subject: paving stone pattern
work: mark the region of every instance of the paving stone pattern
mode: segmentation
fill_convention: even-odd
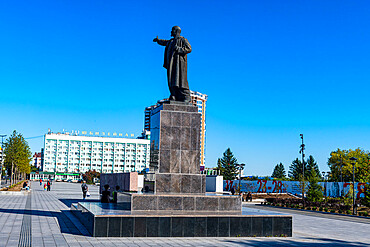
[[[32,246],[158,246],[306,246],[310,247],[319,246],[350,246],[355,247],[370,246],[370,222],[353,220],[349,221],[333,218],[326,218],[319,215],[308,215],[293,211],[289,212],[293,217],[293,238],[278,238],[274,237],[268,238],[96,238],[88,236],[87,230],[81,224],[69,211],[69,205],[82,199],[80,184],[64,183],[53,183],[51,192],[43,191],[38,183],[32,183],[31,204],[32,210],[26,210],[27,195],[0,195],[0,247],[19,246],[20,236],[24,215],[31,215],[31,222]],[[98,199],[98,187],[90,186],[91,199]]]

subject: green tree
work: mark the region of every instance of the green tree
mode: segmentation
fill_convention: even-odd
[[[94,178],[96,178],[100,179],[100,173],[94,170],[90,170],[88,171],[83,174],[82,175],[83,180],[85,180],[87,184],[93,184],[94,182]]]
[[[224,168],[222,166],[221,160],[222,159],[218,158],[217,163],[217,167],[215,169],[217,172],[217,174],[223,174],[224,170]]]
[[[348,149],[350,150],[344,150],[338,149],[335,151],[331,152],[328,162],[328,165],[331,171],[331,180],[341,182],[341,173],[343,177],[343,181],[347,182],[352,181],[353,173],[353,166],[350,158],[353,157],[357,158],[355,165],[355,175],[356,181],[361,182],[366,182],[370,181],[370,162],[369,164],[370,155],[369,151],[365,151],[362,149],[358,148],[354,150]]]
[[[234,156],[229,147],[223,154],[223,156],[220,160],[221,168],[222,166],[221,174],[225,180],[234,180],[236,177],[238,173],[237,160]]]
[[[290,179],[298,181],[299,180],[300,180],[303,175],[303,166],[301,161],[297,158],[298,159],[295,159],[289,167],[288,175]],[[306,180],[309,176],[309,171],[307,171],[307,164],[305,161],[304,163],[305,178]]]
[[[308,186],[307,197],[308,200],[314,202],[321,201],[323,197],[323,188],[318,183],[320,180],[320,178],[316,172],[316,170],[313,166],[310,171],[309,184]]]
[[[286,174],[284,166],[282,163],[280,163],[276,165],[273,171],[272,176],[274,178],[279,178],[281,179],[286,177]]]
[[[14,181],[16,179],[26,178],[26,174],[29,174],[31,169],[30,167],[30,163],[32,159],[32,154],[29,147],[27,142],[22,135],[23,134],[18,133],[14,130],[11,136],[6,140],[5,144],[4,153],[5,157],[4,162],[6,168],[11,176],[11,185]]]
[[[316,176],[320,178],[321,178],[321,175],[318,164],[317,163],[313,157],[311,154],[307,160],[307,170],[310,174],[309,175],[310,178],[312,175],[311,170],[314,169],[315,171]]]

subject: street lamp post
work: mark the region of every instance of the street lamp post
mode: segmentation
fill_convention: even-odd
[[[329,179],[331,175],[331,173],[332,172],[328,171],[326,176],[327,176],[326,182],[327,180],[326,185],[326,196],[328,197],[329,196],[330,198],[330,192],[328,196],[328,185]]]
[[[340,168],[341,166],[341,188],[342,186],[341,193],[341,197],[343,197],[344,193],[343,178],[343,172],[342,171],[343,167],[343,163],[342,156],[340,153],[341,164]]]
[[[0,135],[1,139],[2,137],[1,146],[1,156],[0,171],[0,182],[1,182],[3,167],[4,162],[4,158],[3,153],[4,153],[3,146],[3,141],[4,137],[8,136],[6,135]]]
[[[326,172],[324,171],[322,171],[323,178],[325,183],[325,199],[327,196],[327,188],[326,190],[327,185],[325,175]]]
[[[241,194],[241,172],[245,166],[245,165],[246,164],[242,163],[238,165],[239,167],[239,194]]]
[[[357,160],[357,158],[353,157],[352,157],[349,159],[353,162],[351,162],[353,166],[353,215],[357,214],[356,213],[356,206],[355,202],[356,204],[355,191],[355,164]]]
[[[303,206],[304,204],[304,192],[305,182],[304,184],[305,176],[305,165],[304,161],[305,153],[304,155],[305,145],[303,139],[303,134],[300,134],[300,138],[302,139],[302,143],[300,147],[301,149],[300,148],[300,152],[302,155],[302,170],[303,176],[302,180],[303,180],[302,190],[302,194]]]

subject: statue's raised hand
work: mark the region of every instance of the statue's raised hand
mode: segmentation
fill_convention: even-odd
[[[158,35],[157,37],[153,39],[153,42],[157,42],[158,40]]]

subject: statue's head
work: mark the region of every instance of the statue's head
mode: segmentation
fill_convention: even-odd
[[[180,35],[181,31],[181,28],[178,26],[173,26],[171,32],[171,36],[174,37],[178,35]]]

